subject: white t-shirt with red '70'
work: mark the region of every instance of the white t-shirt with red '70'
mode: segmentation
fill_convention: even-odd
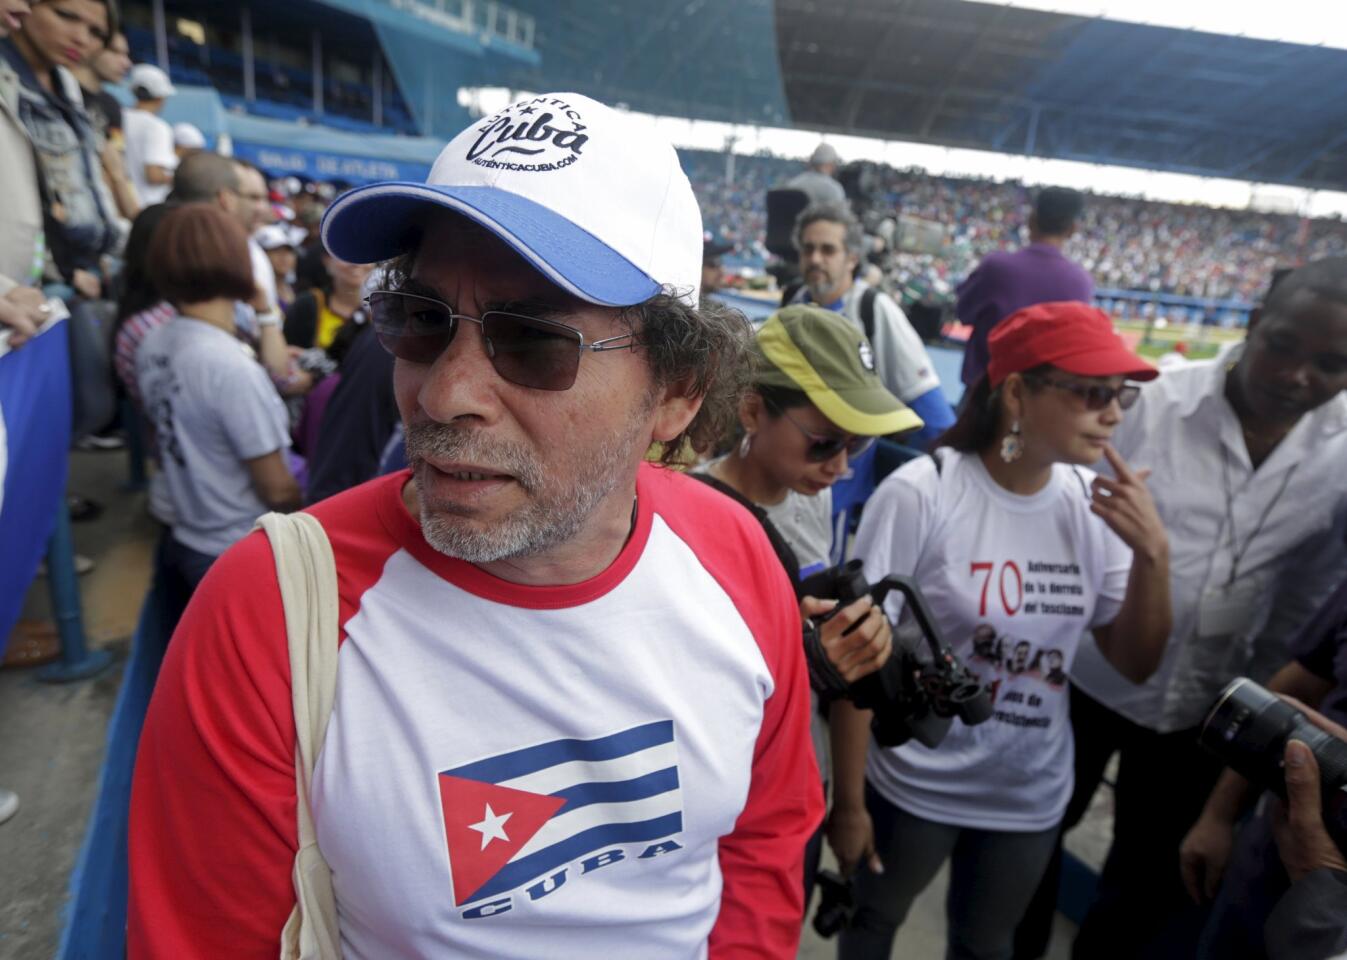
[[[1067,677],[1084,631],[1112,621],[1121,607],[1131,566],[1131,550],[1089,510],[1090,470],[1057,464],[1046,487],[1032,496],[1015,495],[996,484],[977,456],[940,449],[941,470],[930,456],[912,461],[888,477],[868,502],[854,548],[872,582],[889,573],[912,575],[928,601],[946,643],[994,694],[994,716],[970,728],[956,718],[945,740],[933,750],[913,741],[891,750],[871,745],[866,778],[883,797],[912,814],[932,821],[979,829],[1030,832],[1049,829],[1060,820],[1071,794],[1073,757]],[[893,617],[901,611],[901,595],[894,592],[887,603]]]

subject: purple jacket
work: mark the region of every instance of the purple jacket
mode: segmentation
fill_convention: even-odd
[[[1044,302],[1067,301],[1092,302],[1094,287],[1092,278],[1082,267],[1066,258],[1056,246],[1044,243],[1035,243],[1015,252],[995,252],[988,254],[958,288],[957,315],[961,322],[973,328],[964,356],[961,380],[970,388],[985,372],[989,360],[987,335],[1002,319],[1025,307]]]

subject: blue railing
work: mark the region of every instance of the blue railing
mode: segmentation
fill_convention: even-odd
[[[1257,304],[1246,300],[1205,298],[1147,291],[1103,288],[1095,291],[1095,303],[1119,319],[1148,320],[1162,316],[1170,322],[1227,327],[1241,327],[1247,325],[1250,312]]]

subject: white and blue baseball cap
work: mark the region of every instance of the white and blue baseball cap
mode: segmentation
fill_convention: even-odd
[[[341,195],[329,208],[321,225],[324,246],[339,259],[356,264],[385,261],[410,251],[426,208],[445,208],[472,220],[499,237],[560,288],[587,302],[614,307],[640,304],[666,287],[690,305],[698,301],[702,256],[702,227],[699,207],[671,143],[636,118],[575,93],[550,93],[524,99],[464,130],[441,152],[426,183],[393,181],[369,184]]]

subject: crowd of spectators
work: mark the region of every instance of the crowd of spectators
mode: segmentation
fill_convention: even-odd
[[[1307,219],[1295,215],[1154,201],[1088,192],[1078,230],[1064,252],[1091,273],[1099,289],[1114,289],[1223,300],[1253,301],[1276,266],[1289,261],[1310,261],[1347,252],[1347,223],[1334,219]],[[944,248],[938,253],[897,252],[892,261],[890,280],[908,302],[948,303],[959,283],[985,253],[1021,245],[1034,189],[1022,183],[931,175],[918,168],[897,169],[879,165],[877,207],[890,216],[906,215],[934,222],[944,228]],[[736,263],[761,268],[769,258],[764,247],[766,190],[801,172],[803,162],[768,156],[735,156],[731,181],[725,154],[685,150],[680,153],[708,222],[737,244]]]

